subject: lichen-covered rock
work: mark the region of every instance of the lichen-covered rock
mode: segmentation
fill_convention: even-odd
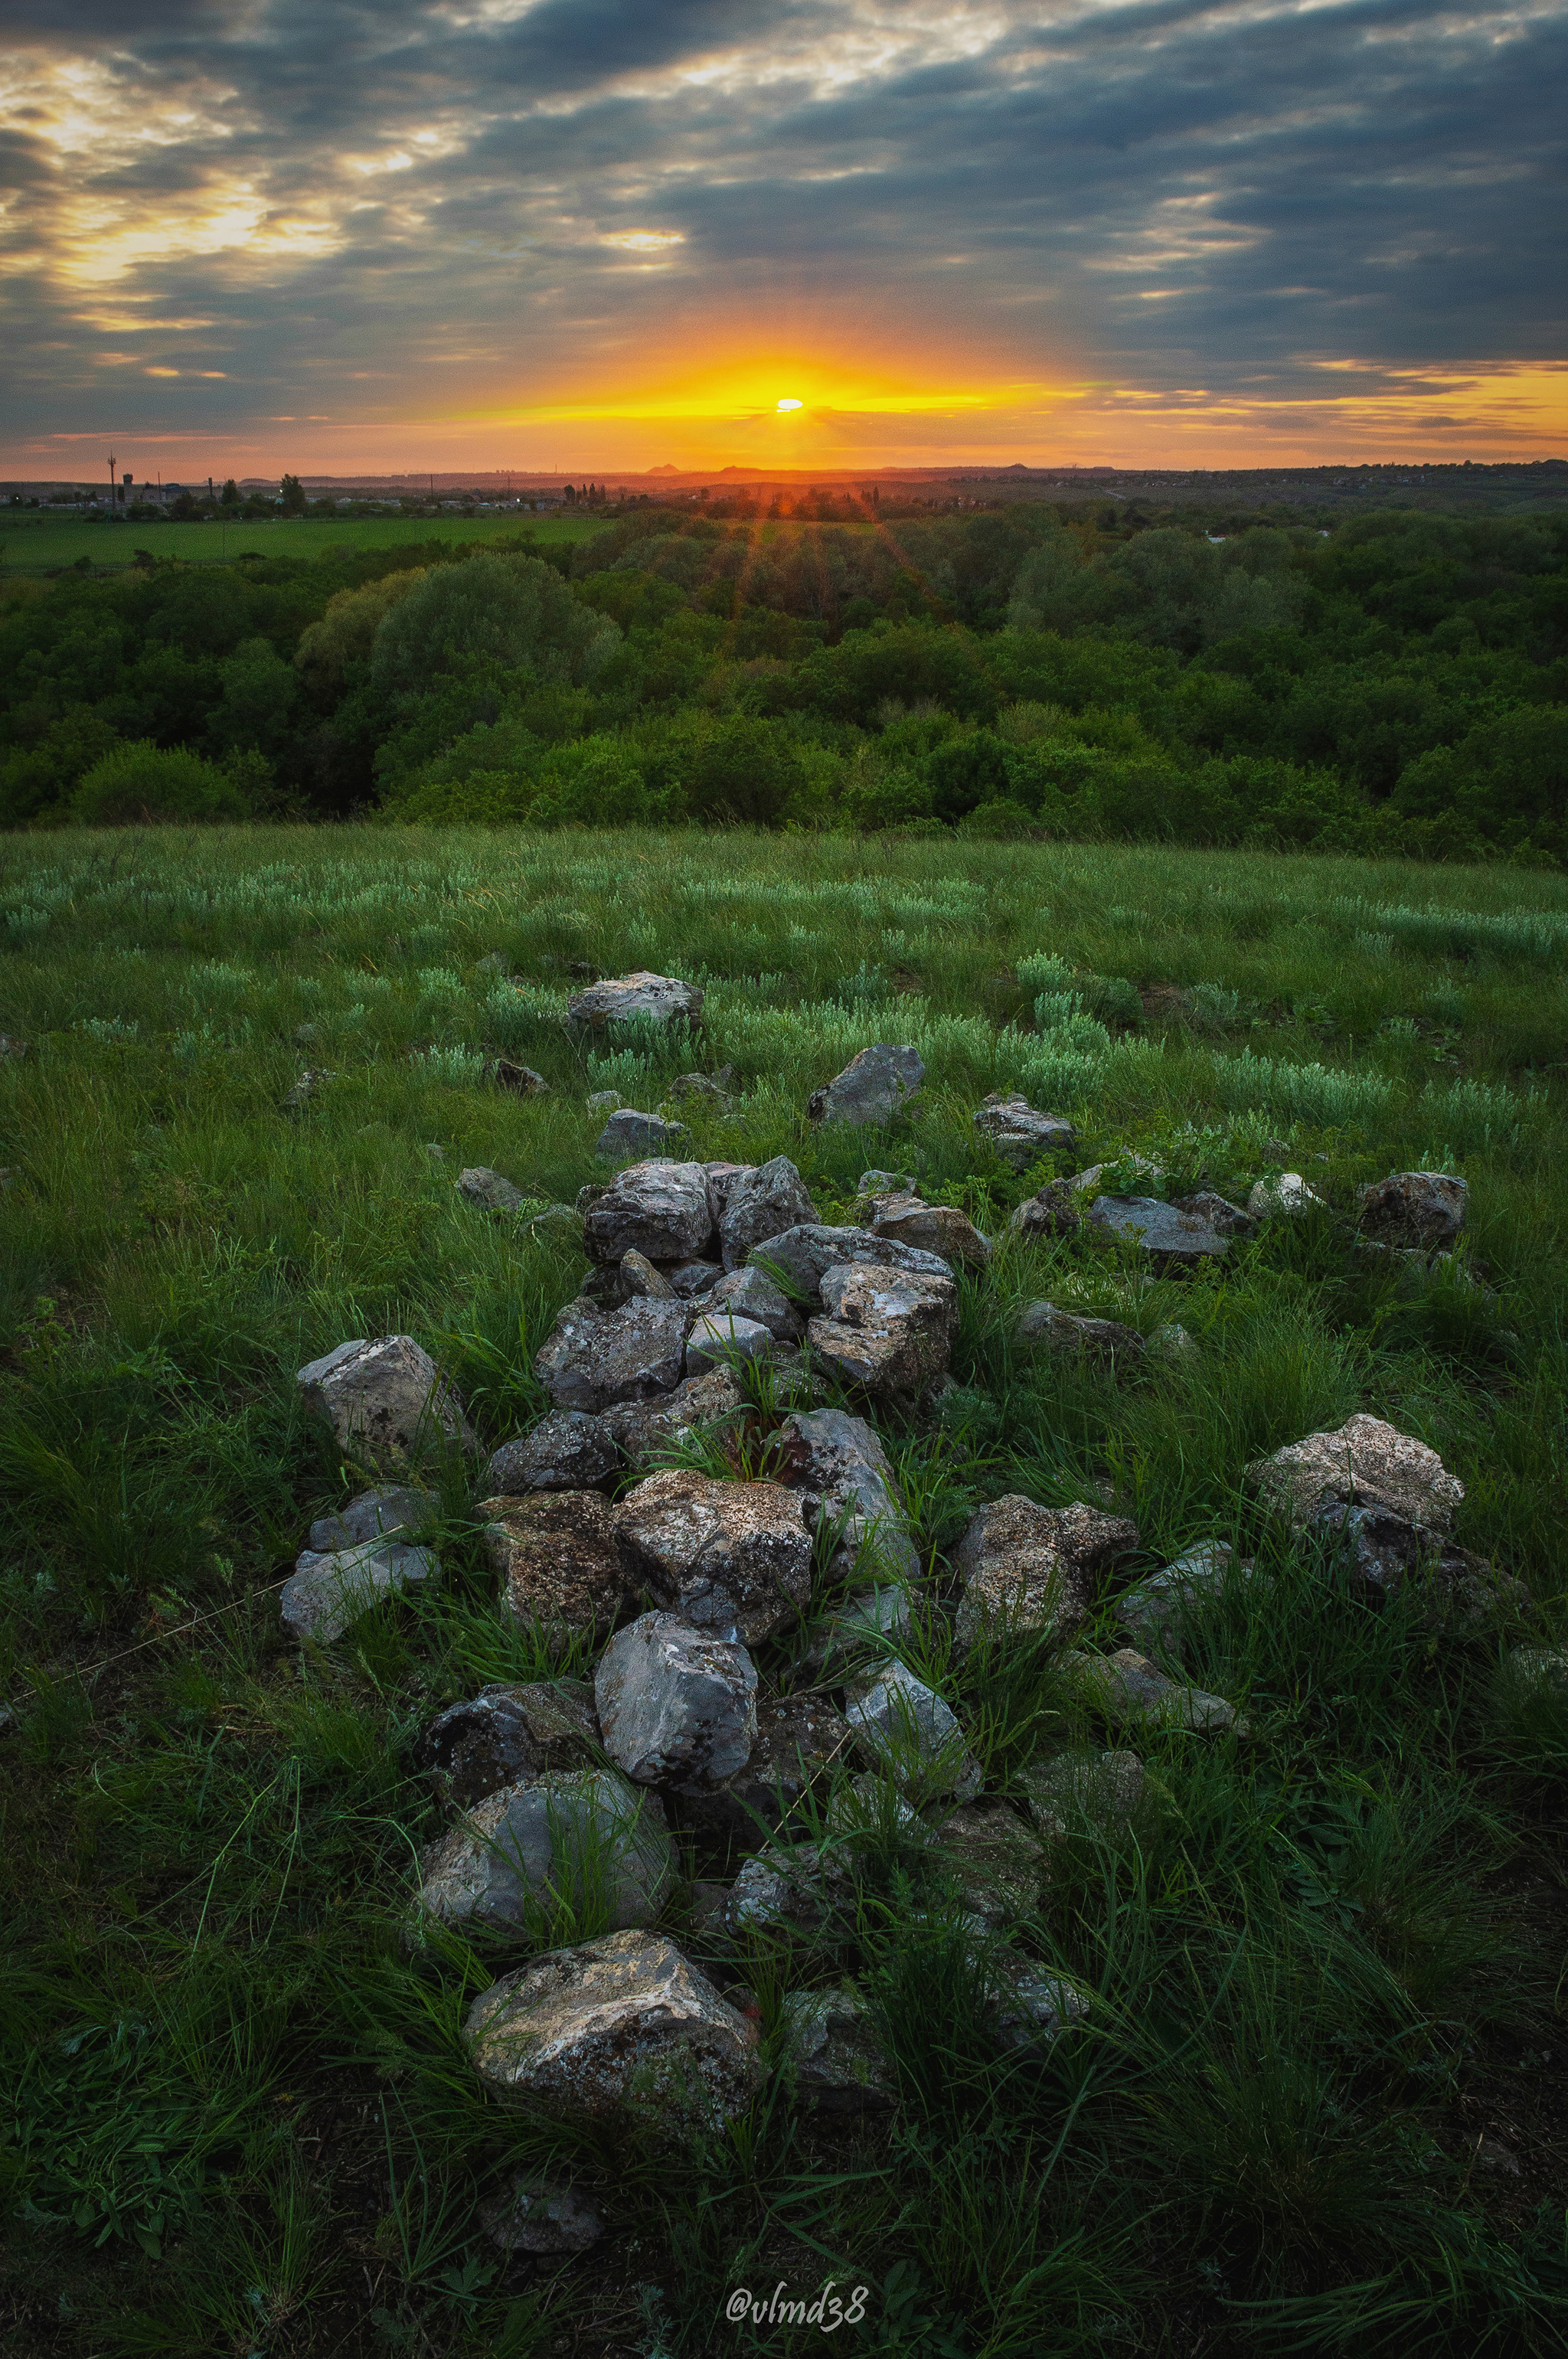
[[[852,1665],[864,1660],[867,1654],[885,1655],[887,1642],[907,1635],[912,1627],[919,1600],[915,1589],[897,1579],[856,1593],[824,1614],[811,1630],[806,1648],[795,1659],[798,1673],[817,1680],[842,1680]]]
[[[1018,1776],[1018,1781],[1043,1841],[1059,1840],[1075,1816],[1111,1834],[1127,1826],[1142,1805],[1146,1783],[1143,1765],[1138,1754],[1122,1749],[1096,1753],[1068,1754],[1029,1765]]]
[[[767,1326],[743,1316],[726,1305],[710,1310],[704,1306],[688,1335],[684,1365],[688,1375],[697,1375],[715,1366],[736,1366],[745,1363],[771,1360],[777,1348],[775,1337]]]
[[[1464,1495],[1463,1484],[1446,1471],[1437,1452],[1388,1422],[1357,1412],[1335,1430],[1312,1434],[1247,1467],[1245,1480],[1265,1506],[1288,1514],[1294,1526],[1306,1526],[1331,1504],[1382,1510],[1432,1531],[1444,1532]]]
[[[637,1467],[689,1439],[692,1433],[706,1429],[720,1429],[740,1418],[745,1406],[739,1379],[725,1366],[683,1380],[670,1394],[614,1407],[604,1412],[603,1422],[628,1463]]]
[[[532,1960],[484,1992],[468,2013],[464,2034],[475,2071],[491,2093],[569,2123],[664,2131],[675,2141],[695,2129],[719,2130],[748,2106],[764,2077],[754,2028],[664,1935],[629,1930]]]
[[[626,1775],[642,1784],[669,1780],[680,1791],[701,1792],[721,1784],[746,1766],[757,1732],[757,1670],[745,1647],[665,1613],[651,1613],[626,1625],[604,1651],[595,1676],[596,1704],[605,1748]]]
[[[755,1169],[744,1170],[728,1184],[717,1224],[724,1268],[732,1272],[742,1267],[753,1248],[791,1228],[816,1221],[816,1209],[794,1163],[780,1154]]]
[[[454,1184],[456,1190],[479,1209],[498,1213],[512,1212],[528,1201],[524,1191],[498,1172],[486,1167],[470,1167],[461,1171]]]
[[[1029,1242],[1051,1242],[1072,1235],[1082,1224],[1071,1181],[1054,1180],[1016,1209],[1008,1221],[1009,1233]]]
[[[583,1411],[567,1409],[549,1412],[526,1435],[504,1444],[491,1458],[482,1485],[493,1496],[592,1489],[609,1480],[618,1469],[621,1456],[603,1420]]]
[[[832,1082],[813,1093],[808,1102],[808,1114],[812,1120],[861,1125],[884,1124],[889,1121],[919,1089],[925,1074],[923,1061],[912,1047],[880,1044],[859,1052]]]
[[[1258,1180],[1249,1193],[1247,1208],[1247,1214],[1254,1222],[1262,1222],[1276,1216],[1298,1216],[1323,1206],[1323,1200],[1314,1193],[1301,1173],[1283,1171],[1277,1178]]]
[[[537,1625],[552,1635],[610,1630],[637,1596],[637,1584],[629,1578],[619,1549],[610,1507],[600,1493],[585,1491],[496,1497],[481,1502],[474,1512],[483,1526],[485,1549],[502,1581],[502,1611],[518,1625]]]
[[[666,1274],[674,1291],[681,1299],[689,1301],[706,1295],[724,1275],[722,1265],[713,1261],[698,1258],[669,1266]]]
[[[607,1913],[612,1929],[649,1923],[664,1905],[672,1877],[672,1854],[662,1807],[656,1797],[603,1768],[545,1775],[502,1788],[476,1804],[425,1857],[420,1906],[442,1923],[473,1925],[494,1932],[546,1930],[559,1908]]]
[[[713,1223],[707,1175],[700,1163],[647,1159],[625,1168],[583,1207],[584,1247],[590,1258],[604,1265],[618,1264],[628,1251],[637,1251],[657,1265],[678,1263],[702,1255],[713,1237]]]
[[[662,1151],[678,1149],[691,1136],[685,1125],[669,1122],[658,1114],[623,1107],[611,1112],[595,1144],[594,1154],[606,1161],[631,1155],[647,1158]]]
[[[1171,1679],[1129,1647],[1105,1658],[1079,1655],[1064,1658],[1062,1668],[1071,1671],[1085,1692],[1113,1720],[1153,1727],[1173,1727],[1203,1734],[1218,1734],[1234,1728],[1238,1734],[1247,1734],[1247,1725],[1228,1701]]]
[[[580,1298],[559,1313],[555,1330],[535,1358],[535,1373],[556,1406],[597,1414],[622,1403],[646,1400],[674,1391],[683,1369],[688,1314],[683,1302],[640,1297],[605,1313]]]
[[[795,1621],[810,1598],[812,1547],[800,1495],[773,1482],[726,1482],[681,1469],[654,1474],[624,1496],[615,1509],[615,1527],[630,1578],[649,1587],[661,1603],[696,1626],[737,1633],[750,1647]]]
[[[1508,1668],[1515,1680],[1526,1689],[1568,1689],[1568,1648],[1515,1647],[1508,1656]]]
[[[727,1064],[712,1076],[694,1071],[678,1076],[669,1084],[669,1095],[674,1099],[692,1101],[720,1113],[731,1112],[734,1102],[731,1091],[735,1077],[735,1066]]]
[[[876,1431],[866,1420],[837,1409],[798,1412],[786,1419],[780,1432],[786,1457],[785,1482],[801,1493],[809,1528],[838,1527],[840,1536],[828,1569],[830,1578],[838,1582],[860,1573],[880,1573],[899,1583],[919,1576],[920,1561],[903,1508],[895,1496],[891,1467]]]
[[[569,2184],[533,2173],[517,2174],[507,2190],[481,2207],[480,2219],[487,2235],[508,2260],[515,2255],[550,2256],[579,2254],[591,2248],[605,2233],[604,2216],[589,2199]]]
[[[877,2037],[866,2002],[851,1984],[846,1982],[825,1988],[790,1991],[783,2001],[780,2048],[786,2068],[792,2074],[798,2099],[811,2110],[836,2114],[891,2111],[896,2102],[896,2075]]]
[[[430,1777],[444,1805],[467,1810],[503,1787],[550,1773],[594,1767],[599,1735],[592,1690],[577,1680],[494,1683],[441,1712],[423,1731],[415,1747],[415,1760]]]
[[[623,977],[597,982],[572,995],[567,1005],[568,1027],[579,1034],[593,1035],[633,1022],[662,1027],[677,1021],[691,1025],[700,1020],[705,995],[702,989],[681,980],[638,970]]]
[[[627,1299],[645,1298],[676,1300],[680,1299],[669,1277],[641,1252],[629,1248],[622,1256],[618,1267],[621,1285]]]
[[[1212,1539],[1192,1549],[1158,1571],[1148,1575],[1122,1593],[1116,1603],[1116,1621],[1142,1646],[1180,1646],[1182,1621],[1192,1606],[1216,1595],[1231,1577],[1234,1552],[1229,1543]]]
[[[397,1486],[379,1486],[358,1495],[339,1513],[314,1520],[309,1530],[307,1548],[311,1553],[325,1554],[353,1549],[368,1540],[397,1535],[430,1522],[440,1511],[434,1495],[419,1489]]]
[[[1043,1154],[1065,1149],[1075,1144],[1077,1131],[1067,1118],[1034,1109],[1025,1095],[1016,1093],[993,1093],[974,1114],[974,1125],[989,1141],[999,1157],[1021,1171]]]
[[[404,1545],[393,1538],[379,1538],[345,1549],[325,1553],[305,1550],[297,1559],[295,1571],[280,1592],[280,1611],[284,1627],[293,1637],[328,1644],[341,1636],[359,1618],[387,1596],[400,1593],[411,1584],[439,1578],[439,1560],[425,1548]]]
[[[1453,1246],[1464,1226],[1468,1204],[1466,1181],[1452,1175],[1416,1171],[1391,1174],[1382,1181],[1357,1190],[1358,1223],[1363,1237],[1391,1246],[1431,1252]]]
[[[1116,1241],[1133,1243],[1159,1260],[1179,1264],[1227,1254],[1233,1233],[1217,1228],[1204,1212],[1189,1210],[1160,1199],[1101,1195],[1095,1198],[1087,1216],[1087,1224],[1094,1232]]]
[[[1000,1984],[997,2005],[992,2017],[992,2027],[1005,2047],[1015,2049],[1055,2040],[1086,2017],[1090,2010],[1089,1996],[1063,1978],[1047,1973],[1037,1961],[1003,1949],[990,1952],[990,1962]]]
[[[1021,1495],[1007,1495],[975,1512],[953,1558],[964,1589],[954,1625],[960,1643],[968,1646],[984,1636],[998,1639],[1037,1630],[1069,1636],[1082,1627],[1094,1608],[1105,1573],[1138,1546],[1137,1524],[1081,1504],[1060,1509],[1044,1508]]]
[[[1003,1802],[986,1801],[965,1803],[939,1825],[933,1842],[938,1864],[957,1885],[964,1908],[989,1929],[997,1930],[1030,1913],[1039,1905],[1047,1868],[1039,1836]]]
[[[1220,1235],[1231,1238],[1245,1238],[1253,1234],[1257,1224],[1246,1211],[1213,1190],[1201,1190],[1173,1201],[1178,1211],[1203,1220]]]
[[[953,1279],[855,1261],[827,1269],[820,1285],[825,1315],[811,1320],[807,1332],[811,1347],[842,1381],[883,1398],[912,1397],[943,1375],[958,1329],[957,1292]]]
[[[875,1236],[936,1255],[951,1265],[981,1270],[989,1263],[992,1249],[989,1242],[963,1212],[952,1207],[929,1205],[914,1198],[883,1200],[870,1224]]]
[[[844,1714],[866,1756],[875,1766],[886,1769],[903,1792],[928,1796],[949,1792],[966,1799],[979,1788],[980,1771],[967,1750],[962,1728],[943,1699],[897,1661],[849,1693]]]
[[[804,1332],[805,1320],[779,1287],[759,1266],[746,1266],[720,1277],[703,1295],[702,1309],[708,1315],[723,1312],[762,1325],[779,1343],[797,1344]]]
[[[442,1443],[471,1449],[477,1446],[456,1394],[441,1378],[434,1362],[410,1336],[396,1335],[375,1340],[353,1339],[299,1370],[296,1380],[308,1412],[328,1422],[343,1451],[370,1463],[396,1463]]]
[[[951,1278],[949,1265],[936,1255],[875,1236],[868,1229],[809,1223],[785,1232],[752,1249],[748,1261],[783,1282],[796,1299],[820,1302],[822,1281],[830,1269],[848,1264],[863,1263],[911,1274]]]
[[[776,1829],[850,1743],[851,1731],[841,1715],[820,1699],[810,1694],[759,1702],[751,1755],[744,1767],[714,1788],[687,1799],[682,1814],[699,1827],[756,1845],[765,1830]]]
[[[1055,1354],[1080,1355],[1098,1364],[1133,1364],[1143,1355],[1144,1343],[1138,1331],[1116,1321],[1081,1316],[1063,1311],[1047,1299],[1029,1303],[1019,1316],[1017,1332],[1020,1342],[1038,1345]]]

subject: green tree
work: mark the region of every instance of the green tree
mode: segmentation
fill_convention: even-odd
[[[223,484],[220,496],[221,506],[225,508],[235,508],[241,505],[241,495],[234,479],[229,478]]]
[[[280,482],[280,506],[283,514],[290,516],[304,515],[307,506],[307,497],[299,479],[295,475],[285,473]]]
[[[595,673],[621,642],[620,627],[578,601],[555,569],[526,555],[501,557],[485,553],[456,565],[435,568],[384,617],[376,630],[372,655],[372,680],[378,692],[399,698],[419,693],[438,676],[487,661],[544,679],[575,684]]]
[[[244,795],[235,779],[185,748],[162,749],[147,739],[118,746],[92,767],[71,799],[71,812],[83,825],[122,825],[220,821],[244,819],[247,814]]]

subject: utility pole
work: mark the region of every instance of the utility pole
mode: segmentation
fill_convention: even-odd
[[[112,451],[108,457],[107,462],[111,497],[111,510],[115,506],[115,475],[116,459]]]

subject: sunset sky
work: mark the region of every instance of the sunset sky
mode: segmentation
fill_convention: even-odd
[[[1427,0],[19,0],[0,68],[0,473],[30,477],[98,476],[109,447],[139,477],[471,467],[611,473],[652,465],[841,467],[976,461],[1178,465],[1568,455],[1564,250],[1568,0],[1449,9]]]

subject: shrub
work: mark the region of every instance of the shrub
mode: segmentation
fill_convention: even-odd
[[[70,802],[73,818],[84,826],[232,821],[249,816],[245,797],[233,777],[183,748],[161,749],[148,739],[129,743],[104,756],[89,770]]]

